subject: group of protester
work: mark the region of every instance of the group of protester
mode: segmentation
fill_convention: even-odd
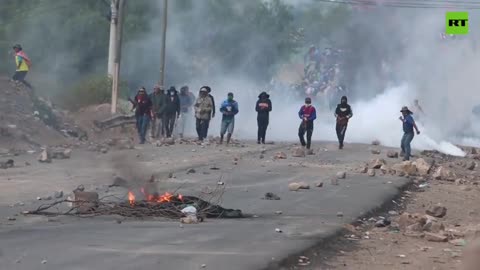
[[[174,86],[170,87],[165,94],[165,90],[162,86],[157,85],[149,96],[144,86],[139,89],[134,99],[130,100],[133,105],[132,111],[135,111],[136,125],[141,144],[145,144],[148,128],[151,127],[151,138],[171,138],[176,130],[180,138],[183,138],[187,123],[190,117],[192,108],[193,108],[196,121],[196,128],[198,140],[202,141],[207,137],[211,119],[215,117],[215,102],[214,97],[210,94],[212,89],[208,86],[200,87],[198,99],[190,91],[188,86],[182,86],[179,94]],[[228,134],[226,140],[229,144],[234,128],[235,121],[234,117],[239,111],[238,104],[234,99],[233,93],[228,93],[227,99],[220,105],[220,112],[222,113],[221,138],[221,144],[226,133]]]
[[[149,96],[144,86],[139,89],[133,101],[129,99],[133,105],[132,111],[135,110],[136,126],[141,144],[145,144],[148,129],[150,126],[152,138],[166,137],[171,138],[176,127],[179,138],[183,137],[189,117],[193,108],[196,121],[196,128],[198,140],[202,141],[207,138],[211,119],[215,117],[216,108],[214,98],[211,94],[211,88],[207,86],[200,87],[198,99],[190,92],[188,86],[182,86],[179,94],[174,86],[170,87],[167,91],[161,86],[157,85]],[[301,122],[298,133],[301,145],[307,149],[311,149],[311,139],[314,127],[314,122],[317,117],[315,108],[310,97],[306,97],[304,104],[298,112]],[[220,138],[220,144],[223,143],[225,134],[227,134],[226,143],[230,143],[235,124],[235,117],[239,112],[239,105],[234,99],[234,93],[228,93],[226,100],[222,102],[219,110],[222,115]],[[269,123],[269,115],[272,110],[272,103],[269,95],[263,91],[258,97],[255,108],[257,115],[258,134],[257,139],[257,144],[265,144],[266,133]],[[398,119],[402,121],[404,134],[401,141],[401,149],[405,160],[409,160],[411,153],[410,145],[416,133],[421,134],[408,107],[404,106],[401,110],[402,116]],[[343,149],[345,136],[349,120],[353,116],[352,109],[349,104],[346,96],[342,96],[340,102],[335,109],[336,125],[336,131],[339,144],[339,149]],[[31,65],[31,61],[23,50],[21,45],[17,44],[13,46],[15,54],[16,71],[11,80],[21,83],[33,90],[33,88],[25,79]],[[317,69],[321,58],[316,48],[312,47],[305,59],[315,62],[315,69]],[[416,99],[414,105],[420,112],[424,113]],[[326,55],[330,55],[328,50]]]
[[[211,119],[215,117],[215,102],[209,86],[200,87],[198,99],[190,92],[188,86],[183,86],[178,94],[175,87],[170,87],[167,92],[160,86],[155,86],[152,94],[148,95],[144,87],[140,88],[132,101],[137,121],[137,128],[141,144],[145,144],[148,127],[151,121],[151,138],[167,137],[172,137],[176,125],[178,131],[178,135],[182,138],[185,131],[185,126],[193,108],[196,121],[197,140],[202,141],[207,138]],[[314,128],[314,122],[317,117],[316,109],[312,104],[312,99],[308,96],[297,114],[301,120],[298,132],[299,139],[302,146],[307,149],[311,150],[311,140]],[[227,93],[227,99],[222,102],[219,110],[222,115],[219,144],[223,144],[226,133],[226,144],[230,143],[235,124],[235,117],[239,112],[238,102],[234,100],[234,93]],[[272,110],[272,104],[269,94],[262,92],[258,97],[255,108],[257,115],[257,123],[258,129],[257,144],[265,144],[266,133],[269,123],[269,115]],[[334,115],[336,119],[336,132],[339,145],[339,149],[343,149],[345,136],[348,124],[353,115],[352,109],[346,96],[342,96],[335,110]],[[412,116],[412,112],[406,106],[401,109],[402,116],[398,119],[402,121],[404,134],[401,141],[402,154],[405,160],[409,160],[411,153],[410,145],[415,135],[414,129],[418,135],[420,132]]]

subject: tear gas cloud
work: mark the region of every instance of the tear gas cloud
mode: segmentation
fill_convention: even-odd
[[[347,131],[346,142],[370,143],[374,138],[379,140],[385,145],[398,148],[403,131],[399,119],[401,106],[413,107],[413,100],[418,98],[425,113],[418,121],[421,134],[414,139],[412,146],[417,149],[434,149],[453,155],[465,155],[454,143],[480,146],[476,138],[480,135],[480,130],[473,125],[472,107],[480,103],[480,97],[475,86],[480,84],[480,77],[476,74],[480,68],[480,54],[474,42],[480,31],[472,26],[479,25],[480,13],[470,12],[470,34],[457,40],[441,41],[440,34],[445,31],[445,9],[406,9],[386,8],[368,12],[354,12],[344,28],[333,35],[329,44],[319,44],[319,48],[340,45],[343,49],[357,55],[357,62],[352,62],[347,72],[353,72],[352,80],[345,82],[350,91],[349,95],[354,114]],[[254,52],[270,41],[262,36],[245,36],[239,46],[251,48],[252,55],[244,55],[243,61],[236,63],[235,72],[223,72],[225,67],[217,63],[214,52],[210,52],[207,61],[214,69],[202,70],[201,74],[189,74],[178,69],[178,62],[202,66],[200,59],[194,59],[183,50],[184,45],[199,38],[178,28],[178,21],[188,17],[199,22],[199,32],[203,21],[209,19],[208,11],[202,8],[202,4],[199,0],[190,13],[179,16],[170,16],[167,46],[167,79],[169,85],[189,85],[196,96],[201,85],[210,85],[217,104],[217,116],[212,122],[209,134],[214,135],[218,134],[220,123],[219,105],[226,97],[227,92],[234,92],[240,107],[240,112],[236,119],[235,136],[244,139],[256,139],[256,113],[254,109],[258,94],[265,89],[270,93],[273,105],[267,139],[274,140],[296,141],[299,123],[297,113],[303,102],[303,98],[295,97],[290,91],[275,89],[245,75],[246,64],[259,55]],[[142,80],[154,83],[157,69],[155,63],[159,57],[157,53],[148,49],[158,47],[160,43],[160,34],[152,34],[137,42],[127,44],[124,59],[127,73],[142,70]],[[318,102],[313,102],[319,112],[313,136],[314,140],[336,140],[333,114]],[[389,78],[380,77],[376,68],[383,59],[391,71]],[[299,1],[301,5],[324,5],[327,9],[333,5],[312,1]],[[229,25],[224,31],[235,31],[235,26]],[[236,2],[238,12],[242,11],[242,3]],[[152,21],[154,25],[161,26],[159,18]],[[296,1],[286,1],[294,6]],[[160,27],[151,27],[158,32]],[[195,134],[192,126],[190,133]],[[131,64],[136,62],[142,65]]]

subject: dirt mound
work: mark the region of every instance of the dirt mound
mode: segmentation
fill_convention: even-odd
[[[55,109],[51,103],[35,96],[31,91],[22,86],[17,86],[9,81],[7,77],[0,77],[0,154],[15,153],[19,153],[31,150],[38,150],[39,147],[46,145],[60,145],[70,143],[72,138],[80,136],[78,131],[75,131],[74,124],[69,124],[64,113],[59,110]]]

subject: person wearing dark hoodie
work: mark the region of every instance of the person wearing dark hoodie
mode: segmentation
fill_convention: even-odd
[[[176,120],[180,115],[180,102],[177,91],[174,86],[171,86],[167,92],[166,99],[164,114],[164,121],[165,135],[167,138],[171,138],[175,126],[175,122]]]
[[[265,141],[266,133],[269,123],[269,114],[272,110],[272,104],[270,99],[268,98],[270,97],[266,92],[262,92],[258,97],[255,108],[257,113],[257,124],[258,128],[257,139],[257,143],[260,144],[260,143],[265,144]]]
[[[140,144],[144,144],[146,141],[146,136],[149,123],[150,119],[153,118],[152,105],[151,99],[149,98],[144,87],[141,87],[138,91],[133,101],[133,106],[132,110],[135,110],[136,125],[140,140]]]
[[[338,104],[335,110],[334,114],[336,118],[336,131],[339,144],[339,149],[343,149],[344,145],[344,140],[346,131],[348,124],[349,119],[353,116],[353,113],[351,107],[348,103],[347,97],[342,95],[341,99],[340,104]]]
[[[315,107],[311,104],[312,102],[311,98],[307,97],[305,100],[305,104],[300,109],[298,113],[299,116],[302,121],[300,125],[298,134],[302,146],[308,149],[312,148],[311,147],[311,138],[313,133],[314,125],[314,121],[316,118],[316,111]],[[305,142],[305,132],[307,135],[307,142]]]

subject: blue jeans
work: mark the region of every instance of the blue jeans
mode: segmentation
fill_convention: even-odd
[[[136,125],[140,140],[140,142],[142,145],[144,142],[145,144],[147,131],[150,119],[151,118],[147,115],[139,115],[137,116],[136,117]]]
[[[410,145],[414,137],[414,132],[407,132],[406,134],[405,132],[401,140],[401,149],[404,154],[404,160],[409,160],[411,155],[411,145]]]

